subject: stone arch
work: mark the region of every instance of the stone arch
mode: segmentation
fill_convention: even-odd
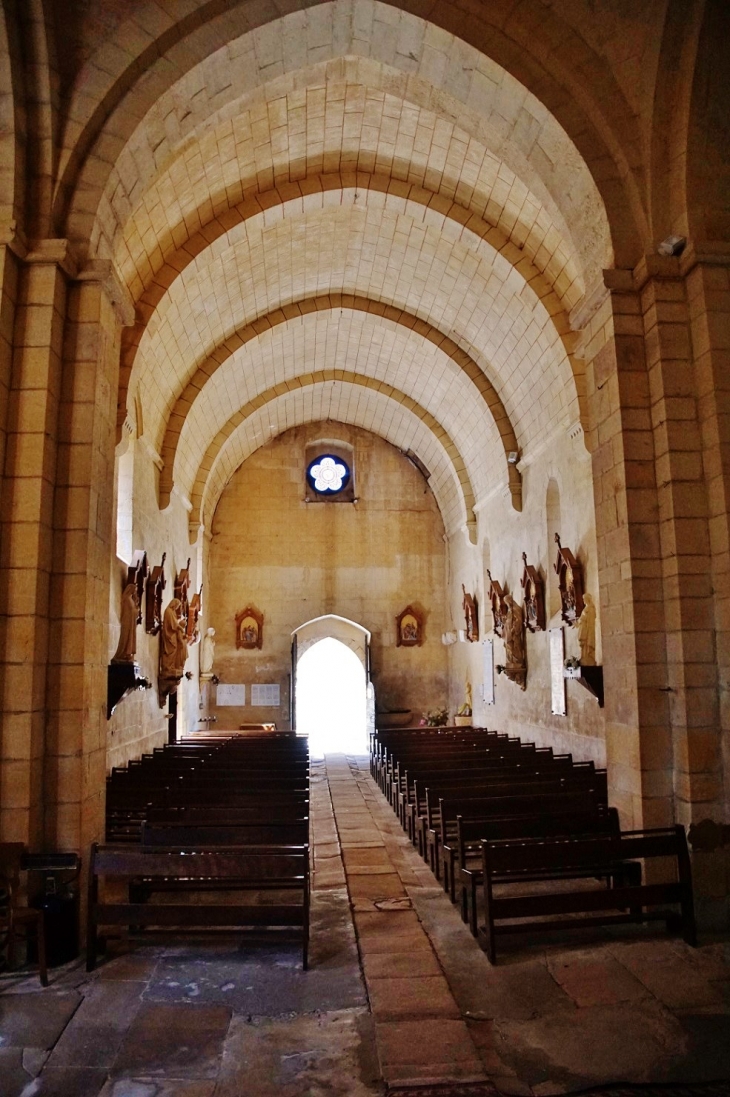
[[[567,309],[579,299],[569,297],[564,301],[543,273],[501,232],[457,203],[440,201],[438,195],[408,184],[397,185],[390,177],[380,176],[367,177],[353,189],[339,173],[331,176],[317,176],[311,181],[315,192],[326,194],[338,191],[343,195],[350,192],[356,197],[364,190],[393,196],[399,206],[412,202],[459,226],[460,238],[484,242],[510,263],[535,293],[550,316],[568,357],[575,380],[582,421],[584,417],[584,368],[582,360],[574,358],[575,332],[571,330]],[[234,210],[235,218],[231,223],[216,219],[188,240],[161,267],[137,304],[136,324],[123,332],[118,417],[120,430],[126,414],[126,394],[139,347],[150,320],[161,300],[178,277],[201,253],[235,226],[254,216],[265,216],[268,207],[279,204],[284,208],[299,207],[303,201],[275,188],[269,192],[249,197]],[[246,326],[252,330],[257,325],[270,326],[270,319],[257,317]],[[198,369],[205,371],[218,352],[217,348]],[[466,361],[472,359],[449,339],[456,352]],[[372,302],[373,307],[389,308],[381,302]],[[517,448],[510,440],[505,452]],[[282,306],[283,312],[291,307],[296,308],[295,304]],[[413,323],[423,324],[416,316]],[[307,201],[313,200],[311,190]],[[237,333],[230,338],[236,342]],[[392,312],[403,312],[394,307]]]
[[[574,142],[599,188],[607,210],[618,266],[634,266],[647,237],[645,212],[641,200],[639,125],[608,65],[574,28],[538,0],[527,0],[508,16],[489,5],[466,13],[448,0],[436,0],[429,10],[429,21],[490,57],[528,89],[533,90]],[[70,102],[70,115],[74,120],[74,144],[63,151],[54,210],[58,230],[88,240],[95,212],[112,163],[134,128],[155,100],[179,75],[236,36],[255,29],[248,6],[241,3],[232,8],[223,0],[210,0],[176,21],[149,1],[149,25],[156,29],[149,32],[140,11],[118,30],[130,46],[128,52],[105,46],[92,55],[79,78]],[[89,86],[98,88],[95,98],[88,94]],[[259,15],[256,26],[267,21]]]
[[[521,477],[514,465],[507,461],[508,454],[518,449],[516,435],[503,404],[494,387],[473,359],[452,340],[432,325],[407,312],[364,297],[344,294],[329,294],[293,303],[259,318],[233,334],[202,363],[176,402],[169,419],[161,451],[163,465],[160,473],[159,498],[161,508],[168,504],[173,485],[175,458],[186,416],[199,392],[216,371],[247,342],[257,338],[265,331],[306,314],[339,308],[365,312],[382,317],[417,333],[440,348],[476,386],[499,432],[505,456],[505,464],[513,507],[519,511],[522,506]],[[337,371],[319,371],[311,377],[350,379],[357,376]],[[384,389],[391,388],[368,377],[353,382]],[[276,395],[290,387],[290,381],[267,391]],[[422,407],[417,414],[426,421],[437,422]],[[243,420],[240,412],[229,421],[232,430]],[[411,399],[404,394],[398,394],[399,402],[406,403]],[[467,505],[467,513],[471,513],[473,502]],[[211,443],[205,459],[213,452]],[[449,445],[456,448],[449,438]]]
[[[24,132],[26,124],[24,108],[25,100],[24,83],[17,42],[13,40],[14,20],[9,20],[4,6],[0,6],[0,165],[0,220],[6,223],[22,222],[24,206]]]
[[[304,623],[293,630],[291,634],[297,641],[297,658],[301,658],[303,654],[321,640],[327,638],[335,638],[353,651],[359,657],[367,673],[367,649],[371,639],[371,632],[361,624],[335,614],[326,614]]]
[[[202,480],[202,500],[198,510],[200,521],[197,527],[192,520],[193,507],[189,499],[183,502],[190,514],[189,531],[192,544],[202,530],[209,526],[221,494],[234,472],[254,451],[290,427],[314,421],[328,420],[359,427],[383,439],[402,452],[404,445],[415,453],[431,473],[429,484],[448,534],[464,527],[474,543],[476,520],[469,521],[459,478],[447,452],[438,438],[421,419],[410,410],[376,390],[365,390],[344,381],[335,384],[319,383],[283,393],[252,413],[245,422],[235,429]],[[365,399],[358,399],[361,392],[365,392]]]
[[[453,472],[460,486],[466,524],[472,543],[476,543],[476,521],[474,514],[475,495],[469,474],[456,444],[448,433],[430,413],[405,394],[370,377],[336,370],[321,370],[279,384],[260,394],[233,415],[210,443],[202,460],[191,493],[190,534],[193,541],[197,538],[199,527],[205,523],[205,495],[210,473],[216,460],[235,431],[245,423],[248,417],[271,402],[296,390],[333,381],[337,381],[374,391],[399,404],[420,419],[437,440],[445,452]]]

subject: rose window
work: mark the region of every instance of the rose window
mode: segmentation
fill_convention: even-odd
[[[316,458],[310,463],[307,472],[309,482],[316,492],[336,494],[340,492],[350,479],[350,472],[343,460],[330,455],[324,455]]]

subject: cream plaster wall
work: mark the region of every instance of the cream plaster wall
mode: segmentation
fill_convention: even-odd
[[[549,617],[550,590],[555,604],[557,580],[553,567],[557,552],[551,526],[549,536],[546,508],[548,481],[555,480],[560,490],[561,538],[583,565],[585,589],[595,597],[597,608],[597,663],[601,662],[599,598],[591,462],[579,427],[570,432],[560,428],[519,465],[523,475],[523,512],[513,511],[507,491],[497,491],[478,505],[478,546],[471,545],[462,531],[449,539],[449,629],[464,629],[462,584],[479,599],[480,643],[456,642],[449,649],[450,708],[453,713],[464,698],[464,683],[468,676],[473,688],[475,722],[554,748],[556,752],[572,752],[576,760],[594,759],[597,764],[606,765],[604,716],[595,699],[577,682],[567,682],[567,716],[552,716],[548,632],[527,633],[527,688],[525,692],[495,671],[495,705],[482,703],[483,665],[483,639],[494,639],[494,665],[505,662],[504,643],[492,632],[492,614],[485,598],[489,583],[486,568],[521,605],[525,604],[520,584],[523,550],[545,580],[547,629],[561,625],[559,612]],[[580,654],[575,629],[565,626],[565,656]]]
[[[210,707],[221,728],[243,721],[274,719],[280,727],[288,727],[288,681],[292,630],[314,618],[330,612],[357,622],[372,632],[372,665],[378,707],[425,709],[446,702],[447,656],[440,639],[444,628],[445,566],[444,526],[434,498],[420,473],[393,446],[366,431],[340,423],[322,422],[294,427],[251,455],[233,476],[222,495],[214,518],[209,556],[210,591],[208,623],[217,629],[215,671],[223,683],[245,683],[249,699],[251,683],[280,683],[281,709]],[[319,439],[341,440],[354,446],[356,504],[304,503],[304,450],[307,442]],[[425,643],[421,648],[395,648],[395,617],[409,602],[421,606],[426,614]],[[250,602],[265,614],[263,650],[235,650],[235,615]]]

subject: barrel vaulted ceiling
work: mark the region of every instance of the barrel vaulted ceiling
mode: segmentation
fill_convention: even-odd
[[[512,449],[525,454],[544,437],[582,417],[582,375],[568,318],[612,258],[605,208],[587,166],[557,121],[537,99],[495,62],[440,28],[384,3],[337,0],[276,18],[208,53],[167,85],[94,180],[88,164],[82,179],[87,199],[70,203],[69,225],[90,237],[93,254],[111,259],[135,304],[135,324],[124,332],[120,411],[159,455],[161,506],[175,493],[192,506],[191,523],[210,523],[220,491],[242,460],[276,433],[317,418],[339,419],[374,431],[424,460],[448,530],[473,526],[472,506],[498,487],[510,488],[514,506],[520,507],[519,479],[506,460]]]

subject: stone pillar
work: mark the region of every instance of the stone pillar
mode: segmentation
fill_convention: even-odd
[[[662,579],[651,409],[640,301],[630,271],[606,271],[608,294],[584,326],[581,349],[586,358],[586,377],[589,414],[589,447],[592,452],[602,626],[607,760],[611,801],[619,808],[623,828],[662,825],[672,821],[671,789],[667,790],[666,773],[672,762],[666,693],[659,691],[666,681]]]
[[[13,328],[13,351],[7,419],[7,432],[0,526],[0,658],[4,663],[0,710],[2,752],[0,775],[0,838],[21,841],[39,849],[43,841],[44,823],[43,757],[45,748],[46,682],[48,647],[49,586],[52,559],[53,515],[57,452],[58,411],[61,386],[63,332],[66,302],[67,247],[64,241],[43,241],[20,265],[17,282],[17,299]],[[6,322],[11,308],[7,299],[3,318]]]
[[[48,684],[48,722],[45,764],[46,814],[45,839],[48,845],[87,853],[90,841],[103,838],[107,734],[106,703],[109,654],[109,562],[115,548],[114,493],[113,487],[120,335],[125,316],[124,297],[105,264],[85,271],[69,287],[68,318],[65,334],[54,529]]]
[[[730,258],[727,247],[712,254],[686,256],[688,271],[686,286],[706,490],[709,550],[709,577],[711,581],[714,630],[714,651],[718,684],[715,735],[690,733],[687,746],[688,790],[698,795],[693,805],[680,805],[681,821],[729,823],[728,806],[730,802],[730,366]],[[696,886],[702,897],[702,914],[705,924],[720,927],[727,924],[730,887],[730,841],[718,826],[703,841],[695,840],[693,862]]]

